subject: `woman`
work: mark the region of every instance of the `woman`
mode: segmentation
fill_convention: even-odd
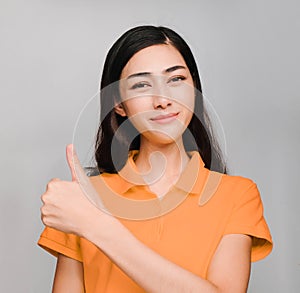
[[[50,181],[43,196],[42,219],[46,227],[39,240],[39,245],[58,257],[53,292],[246,292],[250,273],[250,263],[268,255],[272,248],[272,240],[263,215],[262,205],[258,189],[252,180],[238,176],[226,176],[226,168],[209,126],[209,121],[204,109],[199,76],[196,64],[189,47],[180,36],[167,27],[141,26],[129,30],[118,39],[107,55],[101,82],[101,122],[97,137],[95,156],[100,175],[88,178],[83,176],[71,144],[67,148],[67,158],[72,174],[72,182],[66,182],[56,179]]]

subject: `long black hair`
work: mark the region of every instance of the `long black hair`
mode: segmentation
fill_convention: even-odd
[[[95,145],[95,158],[99,172],[116,173],[123,167],[127,160],[129,150],[139,149],[140,145],[140,137],[137,131],[127,118],[119,115],[114,111],[115,101],[120,99],[119,94],[118,82],[120,78],[122,70],[133,55],[143,49],[154,45],[167,44],[174,46],[181,54],[192,76],[194,84],[196,97],[194,113],[186,131],[183,133],[183,140],[186,151],[197,150],[200,154],[203,161],[208,169],[219,172],[226,173],[226,168],[219,145],[213,133],[210,120],[204,107],[201,84],[196,62],[190,49],[186,42],[174,31],[166,27],[146,25],[132,28],[123,34],[112,46],[107,55],[104,65],[100,88],[100,125],[97,133]],[[130,127],[119,128],[125,121]]]

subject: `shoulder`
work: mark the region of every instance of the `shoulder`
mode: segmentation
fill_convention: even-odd
[[[212,171],[208,171],[207,176],[204,187],[202,189],[202,193],[200,197],[200,205],[207,203],[211,198],[220,203],[228,205],[233,204],[246,197],[259,197],[259,192],[256,183],[251,179],[246,177],[235,175],[222,174],[217,172]]]
[[[215,194],[216,200],[224,207],[226,206],[235,209],[240,209],[246,213],[246,209],[252,212],[247,214],[250,214],[256,212],[262,212],[262,202],[260,192],[256,183],[251,179],[246,177],[235,175],[231,175],[223,174],[221,181]]]
[[[115,173],[101,173],[101,174],[94,176],[89,177],[89,179],[92,184],[96,190],[102,190],[103,184],[110,189],[113,190],[118,193],[121,193],[128,188],[129,183],[124,180],[119,174]]]
[[[264,208],[260,193],[256,183],[252,179],[240,176],[224,175],[222,185],[224,203],[229,207],[230,216],[225,229],[224,234],[244,234],[252,236],[252,247],[251,260],[254,261],[261,259],[268,255],[272,249],[272,239],[269,228],[264,217]]]
[[[109,173],[103,173],[93,176],[89,176],[89,178],[90,182],[94,185],[97,185],[100,181],[104,181],[106,183],[110,185],[114,185],[117,184],[120,178],[118,177],[121,177],[117,174]]]
[[[229,189],[233,191],[245,191],[250,188],[256,186],[256,183],[250,178],[237,175],[233,175],[223,174],[221,184],[222,188],[226,190]]]
[[[223,178],[223,192],[226,194],[227,198],[230,196],[234,203],[251,201],[252,200],[256,199],[256,200],[260,201],[260,194],[257,185],[251,178],[235,175],[224,175]]]

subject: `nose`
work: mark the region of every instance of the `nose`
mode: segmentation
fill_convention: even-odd
[[[152,90],[153,104],[154,109],[166,109],[167,107],[172,105],[172,101],[169,97],[171,96],[170,90],[166,85],[166,81],[164,76],[158,76],[153,88]]]
[[[172,101],[166,97],[160,95],[157,95],[153,96],[153,105],[154,109],[166,109],[167,107],[172,105]]]

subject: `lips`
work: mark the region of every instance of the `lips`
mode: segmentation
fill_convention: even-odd
[[[165,123],[169,122],[173,120],[177,117],[179,113],[169,113],[167,114],[159,115],[153,118],[151,118],[151,120],[159,123]]]

